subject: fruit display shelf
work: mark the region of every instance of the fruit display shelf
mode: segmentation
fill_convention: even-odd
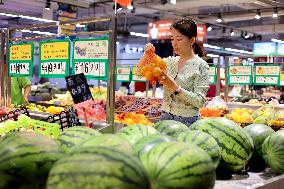
[[[258,173],[252,172],[248,172],[248,174],[246,175],[235,175],[229,180],[216,180],[214,189],[283,189],[284,183],[284,175],[277,175],[270,170],[269,168],[264,171]]]
[[[228,102],[227,105],[227,107],[229,111],[230,112],[235,109],[240,108],[245,108],[249,109],[256,110],[262,107],[264,105],[256,105],[250,104],[238,103],[234,103]],[[278,104],[280,105],[275,105],[274,108],[274,110],[278,111],[280,110],[284,110],[284,104]]]

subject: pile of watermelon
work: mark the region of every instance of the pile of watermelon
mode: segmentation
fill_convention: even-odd
[[[172,189],[176,188],[183,189],[213,189],[216,179],[216,170],[220,169],[232,172],[242,171],[248,169],[250,157],[256,157],[263,160],[271,169],[280,174],[284,174],[284,131],[272,132],[266,125],[251,125],[246,128],[242,128],[234,122],[225,118],[206,118],[196,122],[189,128],[180,122],[167,120],[158,122],[152,127],[141,125],[132,125],[125,127],[115,134],[102,134],[92,129],[78,126],[66,129],[55,139],[32,132],[17,132],[8,134],[0,140],[0,188],[66,189],[75,189],[79,188],[86,189]]]

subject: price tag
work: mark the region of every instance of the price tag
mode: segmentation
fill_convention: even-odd
[[[29,69],[33,67],[34,43],[20,43],[18,44],[11,44],[9,47],[9,58],[8,62],[9,64],[9,68],[8,73],[9,71],[9,76],[31,76],[33,72],[33,69]]]
[[[284,73],[282,72],[280,76],[280,86],[284,86]]]
[[[279,79],[279,77],[267,76],[256,76],[255,81],[256,86],[258,84],[267,85],[265,84],[270,85],[278,85]]]
[[[229,80],[230,84],[246,84],[251,82],[251,76],[231,76],[229,77],[230,81]]]
[[[40,71],[41,75],[47,76],[50,75],[65,75],[66,71],[66,64],[68,63],[64,62],[44,62],[42,63],[41,64]]]
[[[146,78],[144,77],[140,77],[136,75],[136,71],[137,67],[135,66],[133,66],[132,69],[132,81],[139,82],[146,82]]]
[[[107,71],[109,47],[109,43],[108,38],[96,38],[92,39],[77,39],[73,41],[73,68],[72,73],[76,74],[83,73],[84,73],[87,78],[96,79],[102,79],[107,77]]]
[[[83,73],[87,76],[98,77],[106,77],[105,64],[105,62],[75,62],[74,67],[74,73],[76,74]]]
[[[65,77],[67,83],[68,89],[70,92],[74,102],[76,104],[83,102],[87,100],[93,99],[92,95],[90,91],[89,86],[86,79],[85,75],[82,73],[80,74],[73,75],[71,76]]]
[[[131,80],[131,68],[129,67],[117,67],[116,72],[117,76],[116,74],[117,81],[127,81],[127,82]]]
[[[209,78],[210,84],[216,84],[216,68],[217,70],[216,66],[210,66],[209,69]]]
[[[10,63],[10,74],[23,75],[29,75],[30,69],[30,63]]]

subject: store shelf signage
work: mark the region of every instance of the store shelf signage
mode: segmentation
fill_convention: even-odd
[[[117,67],[116,70],[116,80],[119,81],[130,82],[131,80],[131,67]]]
[[[216,69],[217,70],[216,66],[210,66],[209,69],[209,78],[210,84],[216,84],[216,71],[217,73]]]
[[[132,69],[132,81],[139,82],[146,82],[146,78],[137,76],[136,71],[137,67],[135,66],[133,66]]]
[[[280,86],[284,86],[284,72],[282,72],[280,76]]]
[[[101,80],[99,79],[104,79],[107,77],[109,50],[109,42],[108,38],[94,38],[92,39],[77,39],[73,41],[73,50],[72,73],[75,74],[84,73],[87,78]]]
[[[276,43],[274,42],[262,42],[258,43],[254,43],[253,55],[256,56],[271,56],[276,55]]]
[[[69,75],[69,70],[70,68],[69,64],[70,60],[70,41],[68,40],[52,40],[50,41],[46,41],[40,42],[39,46],[40,50],[40,64],[39,69],[40,77],[49,78],[62,78]]]
[[[281,66],[279,65],[256,65],[254,69],[254,84],[257,85],[279,85],[280,83],[280,76]]]
[[[284,44],[282,43],[278,43],[277,46],[277,56],[283,56],[284,54]]]
[[[252,84],[252,66],[248,65],[244,66],[229,66],[228,73],[228,83],[231,84]]]
[[[21,77],[22,76],[31,76],[33,73],[33,64],[34,48],[34,44],[32,43],[20,43],[16,44],[10,44],[9,47],[9,58],[8,60],[9,68],[8,72],[9,76]]]
[[[74,102],[76,104],[83,102],[87,100],[93,99],[92,95],[90,91],[89,86],[86,79],[85,75],[82,73],[80,74],[78,74],[70,76],[65,77],[66,82],[68,87],[68,89],[70,92]]]

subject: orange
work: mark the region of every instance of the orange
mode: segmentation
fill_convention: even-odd
[[[153,74],[155,77],[159,77],[162,73],[162,70],[158,67],[157,67],[153,69]]]

